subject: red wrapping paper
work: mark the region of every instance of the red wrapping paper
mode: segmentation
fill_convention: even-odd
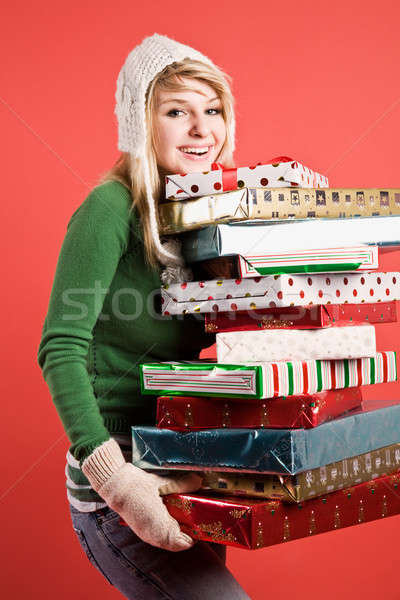
[[[361,406],[362,398],[360,387],[340,389],[310,394],[282,397],[266,400],[247,400],[204,397],[164,396],[158,397],[157,408],[157,427],[180,431],[184,431],[225,427],[230,428],[311,428],[336,417],[354,408]]]
[[[399,514],[400,510],[399,474],[387,476],[344,490],[334,492],[325,496],[294,505],[275,500],[269,501],[244,499],[236,497],[224,498],[210,494],[172,494],[164,497],[164,502],[169,512],[180,524],[182,530],[193,538],[242,548],[255,549],[281,543]]]
[[[340,326],[358,325],[366,323],[374,324],[392,322],[397,322],[396,301],[384,303],[321,305],[316,305],[310,308],[298,307],[276,308],[233,312],[205,313],[205,328],[207,332],[246,331],[271,328],[292,329],[313,329]]]

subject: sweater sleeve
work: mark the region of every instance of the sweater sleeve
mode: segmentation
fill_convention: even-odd
[[[92,333],[100,314],[107,291],[116,271],[119,261],[128,248],[131,225],[131,197],[129,191],[117,182],[108,182],[94,188],[70,219],[58,260],[47,313],[38,350],[38,362],[65,430],[72,444],[71,452],[75,458],[81,462],[99,445],[111,437],[105,426],[96,401],[87,367],[89,344],[93,337]]]

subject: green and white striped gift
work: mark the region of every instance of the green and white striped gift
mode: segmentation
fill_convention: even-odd
[[[259,275],[293,273],[307,273],[351,271],[360,271],[377,269],[379,265],[378,260],[378,246],[358,246],[331,248],[320,248],[304,250],[280,251],[273,251],[242,256],[238,255],[238,269],[240,277],[253,277]]]
[[[286,361],[232,365],[205,362],[189,363],[147,363],[140,365],[142,394],[159,394],[184,395],[189,392],[201,396],[210,396],[265,399],[274,397],[312,393],[326,390],[397,381],[396,356],[394,351],[379,352],[374,357],[343,360],[324,360]]]

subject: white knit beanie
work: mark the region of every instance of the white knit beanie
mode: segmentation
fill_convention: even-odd
[[[213,62],[198,51],[162,35],[155,34],[144,39],[142,43],[134,48],[127,57],[117,79],[116,100],[115,112],[118,122],[118,149],[124,152],[129,152],[134,158],[140,158],[142,162],[149,209],[150,223],[159,261],[166,266],[183,265],[183,260],[178,251],[173,251],[171,245],[167,248],[160,241],[156,215],[156,207],[151,188],[149,167],[146,155],[146,138],[147,138],[145,109],[146,93],[149,85],[156,75],[162,71],[167,65],[184,60],[186,58],[203,62],[217,69]],[[234,116],[232,122],[227,124],[232,142],[234,144],[235,126]]]

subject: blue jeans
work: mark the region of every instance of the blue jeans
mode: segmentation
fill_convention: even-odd
[[[128,527],[119,524],[119,515],[107,507],[94,512],[82,513],[70,505],[72,523],[81,545],[91,563],[99,570],[109,583],[116,587],[128,600],[213,600],[250,600],[248,596],[235,579],[225,565],[226,555],[226,547],[220,544],[198,541],[188,551],[172,552],[158,548],[144,542]]]

